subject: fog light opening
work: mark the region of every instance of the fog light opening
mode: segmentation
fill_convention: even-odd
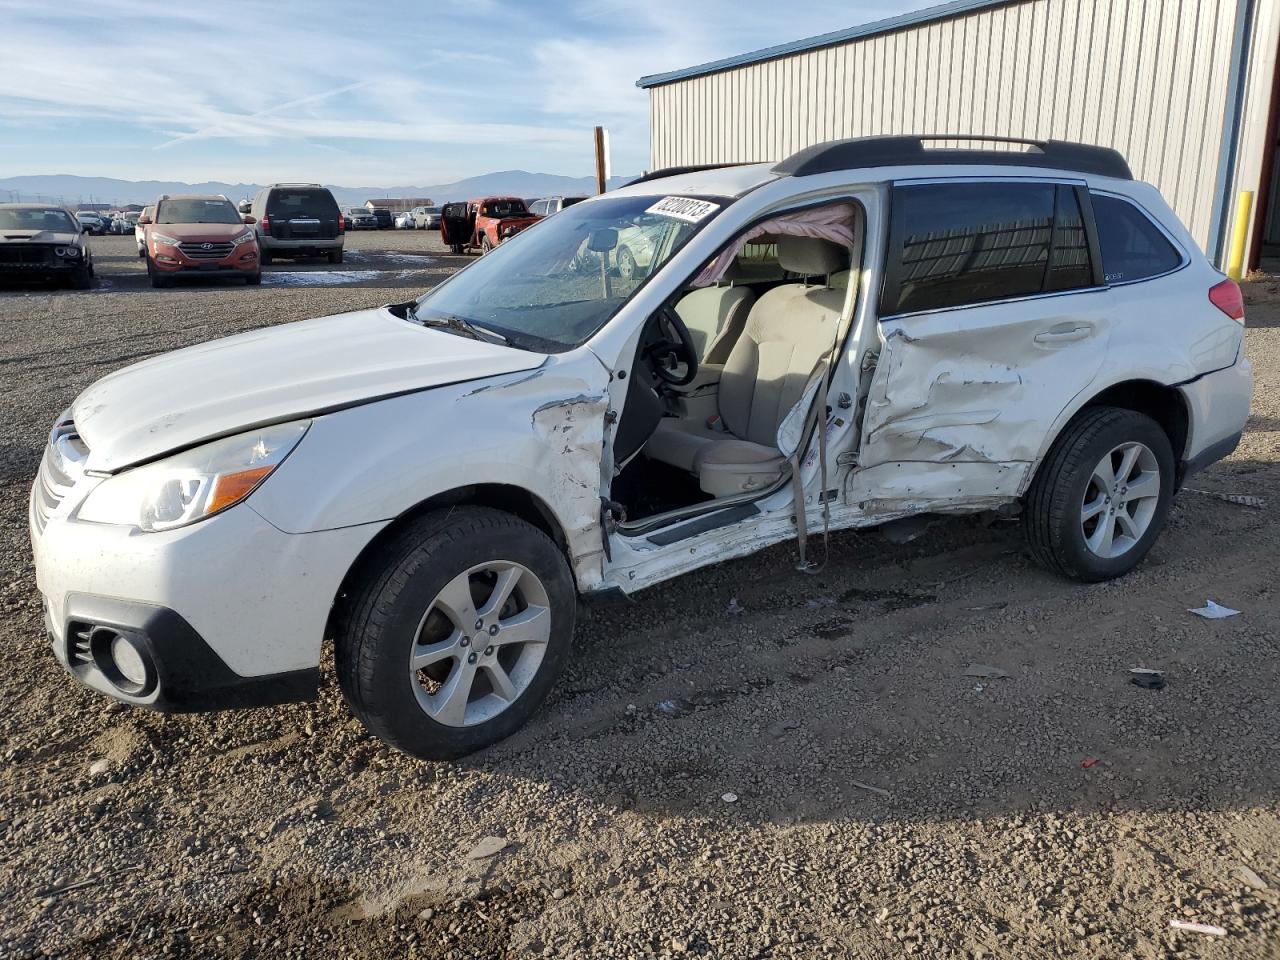
[[[95,627],[91,633],[90,645],[94,662],[105,678],[122,693],[133,697],[146,696],[154,688],[156,680],[154,663],[146,646],[137,638],[106,627]]]

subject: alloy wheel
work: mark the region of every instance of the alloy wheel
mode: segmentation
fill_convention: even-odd
[[[474,566],[456,576],[436,596],[421,619],[409,657],[408,671],[419,706],[435,721],[447,726],[468,727],[491,720],[515,702],[532,682],[545,655],[551,635],[551,613],[547,591],[539,578],[528,568],[510,561],[492,561]]]
[[[1095,466],[1081,502],[1080,521],[1086,545],[1095,555],[1107,559],[1119,557],[1133,549],[1150,527],[1159,505],[1162,487],[1159,463],[1154,453],[1144,443],[1128,442],[1116,446]]]

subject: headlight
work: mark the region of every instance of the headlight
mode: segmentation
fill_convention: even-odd
[[[147,532],[184,526],[224,510],[247,498],[286,458],[309,428],[310,421],[304,420],[267,427],[209,443],[154,463],[131,469],[107,479],[93,490],[80,507],[76,518],[83,521],[136,526]]]
[[[72,246],[66,247],[55,247],[55,256],[67,258],[78,258],[81,254],[79,248]]]
[[[236,237],[232,241],[233,245],[241,245],[252,242],[255,238],[255,234],[251,231],[246,231],[246,232]]]
[[[177,246],[179,241],[173,238],[163,235],[157,233],[153,233],[152,236],[153,243],[156,245],[164,245]]]

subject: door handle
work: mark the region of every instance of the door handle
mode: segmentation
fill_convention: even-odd
[[[1034,342],[1044,344],[1053,344],[1073,342],[1085,339],[1092,334],[1093,328],[1088,325],[1080,325],[1068,326],[1064,325],[1055,327],[1035,335]]]

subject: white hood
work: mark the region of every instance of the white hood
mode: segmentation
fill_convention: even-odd
[[[114,471],[196,443],[270,423],[308,416],[394,395],[535,368],[545,362],[546,356],[418,326],[380,308],[262,329],[161,355],[122,369],[99,380],[78,397],[71,410],[78,432],[90,449],[88,470]]]

